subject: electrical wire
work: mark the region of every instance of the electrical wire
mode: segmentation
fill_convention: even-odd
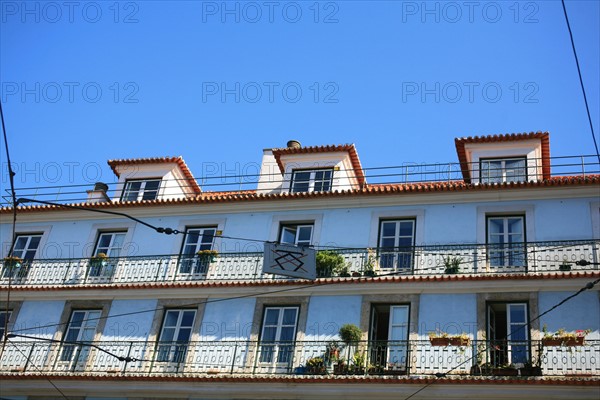
[[[591,133],[599,163],[600,163],[600,153],[594,130],[585,89],[584,83],[583,82],[581,70],[577,54],[573,36],[567,13],[565,2],[564,0],[561,0],[564,15],[567,26],[571,44],[576,64],[578,75],[586,109],[589,124]]]

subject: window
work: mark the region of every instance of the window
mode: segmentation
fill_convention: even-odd
[[[73,310],[70,321],[67,328],[60,358],[61,361],[78,361],[85,360],[89,351],[89,346],[83,346],[79,344],[68,343],[75,342],[92,343],[102,310]]]
[[[297,246],[310,246],[312,241],[313,229],[314,224],[310,223],[306,223],[304,224],[286,224],[281,226],[280,243],[296,245]]]
[[[488,257],[490,266],[495,267],[520,267],[525,266],[525,251],[524,216],[496,216],[487,218],[487,233]]]
[[[294,193],[303,192],[324,192],[331,191],[332,189],[333,168],[329,169],[303,170],[297,170],[293,171],[292,176],[291,188],[290,192]]]
[[[379,241],[380,253],[380,267],[388,269],[412,269],[414,252],[415,230],[415,219],[406,219],[404,220],[384,220],[380,222],[380,237]]]
[[[265,309],[261,335],[260,352],[260,362],[265,363],[288,364],[293,360],[293,343],[295,339],[299,307],[295,306],[290,307],[266,307]]]
[[[129,201],[152,200],[157,199],[160,186],[161,179],[152,179],[150,180],[129,180],[125,183],[125,187],[122,196],[122,201]]]
[[[185,361],[185,356],[190,339],[196,313],[196,310],[174,309],[166,311],[160,336],[156,360],[160,362],[168,362],[181,363]]]
[[[376,366],[380,366],[385,368],[389,367],[395,369],[405,369],[407,364],[409,305],[394,305],[376,304],[372,306],[370,338],[370,362]]]
[[[5,309],[4,311],[0,311],[0,340],[4,340],[5,327],[8,321],[10,321],[10,318],[12,314],[12,310],[8,310],[8,313]]]
[[[491,159],[484,159],[480,160],[480,174],[482,183],[495,183],[527,181],[526,161],[526,157],[519,157],[517,158]]]
[[[526,303],[489,303],[487,307],[488,315],[488,337],[491,342],[488,347],[490,350],[490,360],[493,366],[497,366],[509,364],[525,364],[529,359],[529,333],[527,327],[528,316]]]
[[[105,254],[110,258],[118,258],[122,250],[126,234],[126,232],[100,232],[93,255],[95,256],[101,253]],[[115,265],[108,260],[98,260],[97,262],[93,261],[90,261],[88,276],[95,277],[103,275],[108,276],[112,274]]]
[[[41,240],[42,234],[17,234],[15,244],[13,250],[13,256],[21,258],[24,262],[19,266],[13,266],[9,267],[5,266],[2,276],[5,278],[13,277],[12,278],[24,277],[27,273],[27,269],[28,265],[35,257],[39,244]]]
[[[196,228],[186,228],[186,232],[183,246],[181,254],[182,258],[180,264],[180,273],[206,273],[209,264],[209,260],[202,260],[195,257],[197,252],[203,250],[212,250],[217,227],[198,227]]]

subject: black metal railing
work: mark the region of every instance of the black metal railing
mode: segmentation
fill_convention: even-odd
[[[261,342],[236,340],[180,342],[124,341],[117,342],[99,341],[90,346],[84,343],[52,343],[37,341],[6,342],[0,361],[0,374],[31,372],[67,372],[95,374],[150,375],[159,373],[184,374],[230,374],[375,375],[430,375],[434,374],[508,376],[600,376],[600,340],[588,340],[579,346],[545,346],[539,341],[471,341],[461,346],[435,346],[428,340],[402,341],[364,341],[332,349],[327,341]]]
[[[334,251],[343,256],[342,268],[328,272],[324,277],[333,276],[352,277],[386,275],[488,274],[503,273],[540,273],[599,270],[598,261],[600,257],[600,241],[595,240],[514,243],[509,245],[469,244],[417,246],[391,249],[339,249]],[[177,255],[140,256],[109,258],[99,263],[86,258],[80,259],[39,259],[26,261],[17,265],[0,262],[0,285],[6,285],[9,281],[14,285],[77,285],[164,282],[264,280],[289,279],[282,276],[263,273],[263,253],[222,253],[212,261]]]

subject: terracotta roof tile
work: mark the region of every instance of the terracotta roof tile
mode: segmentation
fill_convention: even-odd
[[[108,160],[108,164],[117,177],[121,177],[116,166],[123,165],[155,164],[160,163],[174,163],[178,165],[185,177],[188,184],[197,195],[202,192],[189,168],[181,156],[177,157],[154,157],[148,158],[126,159],[122,159]]]
[[[273,154],[278,164],[280,171],[284,173],[284,166],[281,160],[281,156],[285,155],[296,154],[326,153],[329,152],[348,152],[351,160],[355,176],[361,188],[365,183],[365,176],[354,144],[344,144],[342,145],[331,145],[315,146],[299,147],[277,148],[273,149]]]
[[[528,133],[519,133],[492,135],[456,138],[455,144],[464,180],[469,183],[471,181],[470,170],[466,156],[465,144],[474,143],[492,143],[518,141],[536,139],[541,139],[542,153],[542,174],[544,179],[549,179],[551,175],[550,166],[550,157],[549,132],[532,132]]]
[[[253,190],[203,193],[191,198],[167,199],[161,199],[140,201],[120,202],[76,203],[70,204],[78,207],[99,209],[164,206],[192,204],[227,203],[254,201],[260,201],[328,198],[362,196],[419,193],[435,193],[453,191],[459,192],[482,191],[565,186],[600,185],[600,175],[587,175],[585,176],[559,176],[540,181],[472,184],[459,181],[399,184],[381,184],[367,185],[360,189],[325,192],[288,193],[262,194]],[[61,210],[69,210],[67,208],[56,205],[34,205],[32,206],[18,206],[19,213]],[[0,214],[12,213],[12,207],[1,207]]]
[[[219,288],[254,287],[303,286],[312,286],[346,284],[361,284],[406,283],[433,282],[466,281],[500,281],[523,280],[542,280],[594,278],[600,278],[600,271],[574,271],[567,273],[563,272],[545,273],[529,273],[525,274],[507,273],[482,274],[430,275],[388,276],[352,278],[335,277],[331,278],[322,278],[315,281],[307,280],[251,280],[213,281],[161,282],[123,283],[103,284],[71,285],[11,285],[11,291],[74,291],[98,289],[107,290],[134,289],[140,290],[147,289],[186,288]]]

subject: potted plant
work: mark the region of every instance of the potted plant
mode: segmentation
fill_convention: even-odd
[[[462,347],[464,346],[468,346],[470,342],[470,338],[466,333],[462,333],[458,335],[450,335],[445,332],[436,331],[434,332],[429,332],[429,339],[432,346],[458,346]]]
[[[559,270],[562,271],[571,271],[571,264],[566,262],[564,262],[559,265]]]
[[[352,360],[351,372],[354,374],[361,375],[365,373],[366,357],[365,352],[360,351],[358,351],[354,353]]]
[[[317,252],[316,257],[316,267],[317,277],[329,277],[343,269],[345,265],[345,261],[342,255],[330,250],[326,250]]]
[[[313,357],[308,360],[306,364],[306,372],[310,374],[323,374],[327,371],[326,370],[324,361],[322,357]]]
[[[3,275],[5,277],[22,277],[26,275],[26,270],[23,268],[22,270],[23,260],[16,256],[8,256],[3,259],[4,270]]]
[[[103,253],[104,252],[100,252],[90,258],[90,267],[100,268],[106,265],[108,257],[107,254]]]
[[[545,324],[543,328],[544,335],[542,339],[542,346],[583,346],[585,342],[585,336],[592,331],[590,329],[582,330],[577,330],[574,332],[568,332],[563,328],[558,329],[553,335],[548,333]]]
[[[449,256],[443,258],[443,262],[445,269],[445,273],[450,274],[455,274],[459,272],[461,263],[464,261],[461,257],[453,257]]]
[[[214,250],[201,250],[196,253],[196,254],[198,258],[201,263],[210,263],[215,262],[218,255],[218,251]]]
[[[353,324],[345,324],[340,327],[339,332],[340,337],[343,342],[347,345],[355,344],[362,339],[362,330],[357,326]]]
[[[330,362],[334,362],[339,360],[340,351],[341,349],[339,343],[336,341],[332,341],[327,344],[326,349],[326,359]]]

